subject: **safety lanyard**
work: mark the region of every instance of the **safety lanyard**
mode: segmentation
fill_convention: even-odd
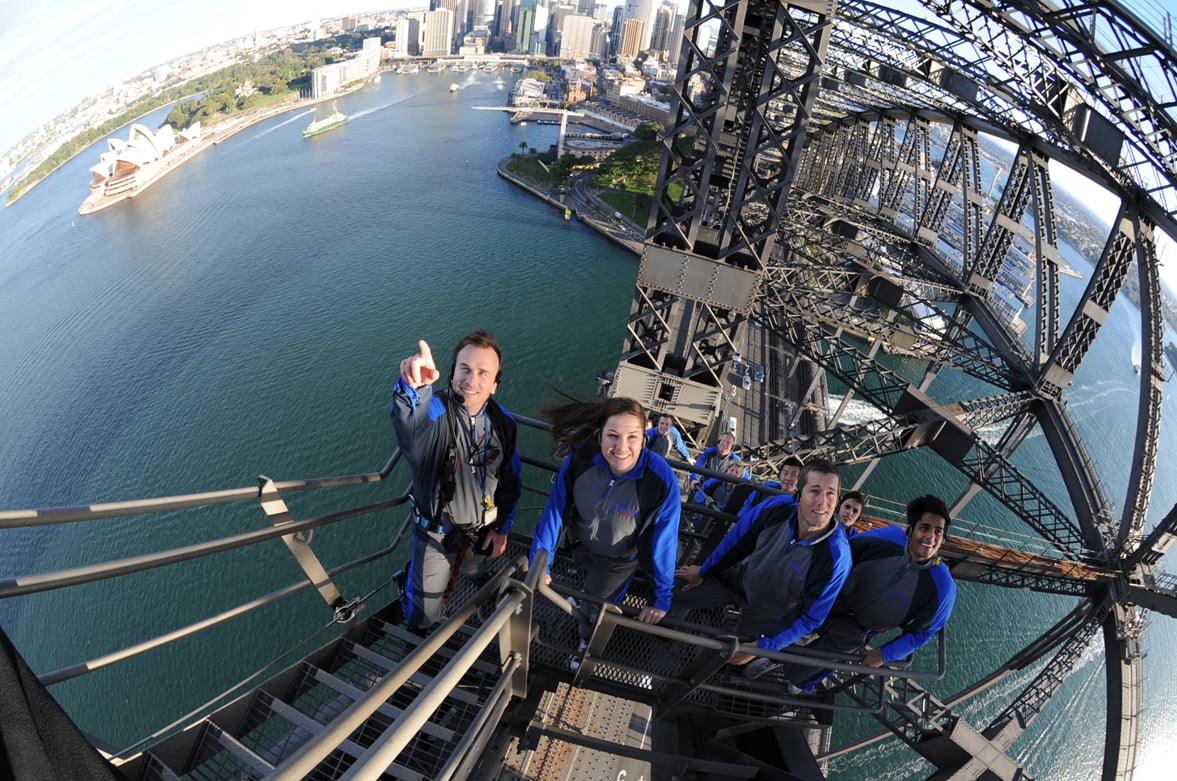
[[[490,448],[490,428],[489,419],[486,415],[485,405],[480,413],[469,416],[470,420],[469,434],[471,451],[468,461],[472,476],[475,478],[484,497],[486,496],[486,470],[488,455]],[[477,423],[480,416],[484,423],[484,431],[481,439],[477,433]]]

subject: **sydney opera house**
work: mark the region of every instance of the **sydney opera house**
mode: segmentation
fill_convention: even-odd
[[[107,139],[108,151],[100,155],[99,163],[91,167],[92,178],[89,196],[79,210],[83,213],[96,210],[110,203],[107,199],[131,197],[151,183],[176,159],[181,157],[201,139],[201,124],[197,122],[186,129],[176,132],[167,124],[162,124],[156,132],[141,123],[132,124],[127,141],[114,137]]]

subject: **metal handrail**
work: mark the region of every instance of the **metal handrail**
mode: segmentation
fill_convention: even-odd
[[[260,498],[260,486],[254,486],[205,492],[99,504],[34,509],[0,510],[0,529],[42,526],[197,508]],[[353,475],[275,482],[275,487],[282,492],[313,490],[321,488],[348,486],[380,481],[386,478],[402,457],[398,448],[380,471]]]
[[[666,617],[658,624],[647,624],[636,619],[637,609],[612,603],[560,586],[551,586],[541,582],[536,590],[559,609],[575,617],[574,610],[565,598],[574,594],[578,601],[592,603],[602,608],[600,619],[594,631],[610,635],[616,626],[622,626],[640,633],[697,647],[706,652],[730,656],[736,653],[745,653],[779,662],[850,673],[870,677],[901,677],[912,680],[934,681],[944,677],[947,667],[946,630],[937,633],[938,647],[936,669],[926,671],[914,671],[889,667],[878,668],[844,660],[852,654],[838,654],[804,647],[793,651],[768,651],[753,644],[733,643],[733,638],[714,628]],[[881,701],[861,707],[819,703],[810,698],[787,697],[700,681],[682,693],[683,697],[694,689],[745,698],[799,705],[820,710],[857,712],[871,714],[881,712],[883,705]],[[624,667],[611,659],[595,660],[619,669]],[[641,674],[670,681],[674,680],[642,669]],[[591,665],[585,664],[579,668],[589,673]],[[588,645],[593,648],[595,637]]]
[[[291,584],[217,614],[156,637],[87,661],[75,664],[38,676],[42,685],[48,686],[85,675],[166,645],[278,601],[314,585],[308,580],[304,580]],[[399,547],[400,533],[392,544],[380,550],[328,570],[328,574],[333,577],[380,559],[394,552]]]
[[[145,555],[56,571],[0,580],[0,599],[98,581],[203,557],[335,523],[342,520],[398,506],[408,501],[407,493],[393,499],[257,530]]]

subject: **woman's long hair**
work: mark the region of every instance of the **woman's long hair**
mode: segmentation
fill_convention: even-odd
[[[548,418],[553,427],[551,434],[557,444],[556,455],[562,457],[575,450],[591,454],[599,450],[599,431],[610,417],[621,414],[635,416],[644,428],[647,420],[644,408],[637,400],[624,397],[612,397],[585,402],[576,400],[565,403],[549,405],[539,410],[542,416]]]

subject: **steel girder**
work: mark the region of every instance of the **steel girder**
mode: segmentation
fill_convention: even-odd
[[[634,396],[651,408],[676,414],[692,435],[712,420],[721,400],[722,381],[748,313],[752,310],[761,275],[777,239],[780,218],[820,87],[820,75],[832,27],[833,0],[697,0],[692,5],[682,41],[680,74],[673,86],[673,119],[663,136],[663,154],[622,358],[611,393]]]
[[[1040,374],[1039,391],[1049,397],[1058,398],[1071,381],[1098,334],[1120,290],[1137,250],[1137,233],[1139,229],[1139,221],[1123,207],[1097,263],[1081,302],[1076,308],[1057,345]]]
[[[993,58],[993,64],[1007,75],[1005,84],[1040,116],[1057,118],[1058,126],[1090,160],[1121,180],[1129,178],[1159,201],[1170,217],[1177,213],[1177,68],[1177,58],[1172,45],[1113,0],[1096,3],[1078,0],[931,0],[927,5]],[[1090,104],[1098,105],[1098,116]]]
[[[1149,534],[1138,548],[1127,556],[1126,564],[1133,571],[1138,571],[1142,567],[1151,567],[1156,565],[1177,539],[1177,506],[1174,506],[1165,517]],[[1177,580],[1174,580],[1168,587],[1177,589]]]
[[[776,267],[771,236],[753,251],[771,220],[761,209],[789,187],[757,188],[757,177],[794,164],[798,188],[827,199],[796,198],[791,202],[839,216],[870,209],[892,214],[893,228],[855,217],[858,229],[914,246],[898,264],[898,274],[938,280],[946,289],[975,283],[946,331],[983,333],[1008,370],[1029,381],[1031,388],[947,417],[921,393],[940,374],[941,360],[931,362],[919,389],[881,376],[870,356],[850,355],[801,318],[798,298],[771,294],[766,319],[794,338],[801,350],[894,420],[874,433],[877,451],[900,440],[912,413],[938,417],[949,438],[935,443],[947,458],[1068,555],[1085,556],[1092,551],[1120,573],[1147,573],[1177,534],[1177,521],[1162,523],[1138,546],[1155,460],[1160,381],[1143,378],[1135,461],[1123,523],[1117,527],[1095,471],[1061,399],[1121,288],[1134,256],[1153,271],[1139,269],[1142,295],[1156,299],[1155,256],[1143,236],[1154,225],[1175,236],[1172,138],[1172,52],[1115,4],[1070,1],[934,0],[946,21],[929,22],[860,0],[841,0],[822,79],[823,94],[806,110],[827,125],[809,138],[804,164],[796,164],[803,132],[780,135],[782,146],[761,146],[754,120],[724,123],[762,106],[766,121],[794,116],[789,97],[759,103],[746,77],[733,78],[734,70],[773,48],[763,35],[749,43],[741,61],[734,22],[739,10],[698,1],[692,23],[720,25],[715,53],[687,42],[683,51],[696,59],[685,68],[704,88],[694,92],[682,82],[676,116],[687,119],[685,131],[668,134],[660,187],[674,177],[682,183],[681,197],[661,188],[651,217],[649,245],[748,269],[773,287],[788,284]],[[1054,209],[1047,159],[1056,159],[1092,177],[1127,203],[1087,291],[1065,329],[1060,330]],[[1032,352],[995,314],[987,292],[999,278],[1010,247],[1022,240],[1038,257]],[[1035,422],[1042,425],[1075,508],[1076,522],[1042,499],[1008,461]],[[1000,134],[1018,144],[1017,164],[988,219],[978,180],[969,158],[976,131]],[[1130,776],[1133,752],[1118,736],[1131,735],[1132,707],[1122,704],[1109,712],[1129,724],[1106,743],[1105,776]],[[722,363],[724,343],[737,338],[741,315],[738,309],[721,332],[680,339],[703,355],[710,349]],[[1009,422],[997,449],[978,444],[959,416],[974,425],[988,413]],[[776,71],[816,80],[803,46],[779,49]],[[962,202],[964,234],[953,254],[941,251],[950,234],[945,212]],[[954,127],[939,163],[929,141],[932,122],[949,122]],[[679,291],[645,287],[710,307],[712,320],[733,310]],[[1125,701],[1139,696],[1139,680],[1129,673],[1116,676]],[[818,274],[830,291],[853,279],[830,268]],[[659,302],[663,322],[646,325],[674,330],[683,319]],[[1105,635],[1109,666],[1130,658]],[[1150,79],[1159,77],[1162,93],[1154,100],[1145,87],[1146,65]],[[1115,611],[1106,627],[1125,627],[1131,617]],[[644,349],[643,359],[660,367],[658,349]],[[749,173],[738,168],[748,156],[759,160]],[[831,294],[809,297],[830,308]],[[740,194],[750,181],[753,196]]]
[[[824,268],[802,265],[777,268],[771,279],[782,284],[773,289],[789,289],[798,292],[791,299],[792,306],[816,322],[839,326],[856,335],[871,339],[879,339],[918,357],[952,365],[964,372],[996,387],[1010,390],[1027,386],[992,347],[968,330],[968,322],[905,289],[906,285],[890,280],[886,275],[861,272],[846,281],[856,283],[850,287],[832,288],[828,286],[829,280],[841,276],[836,269],[826,273]],[[869,295],[876,303],[871,306],[855,306],[851,295]],[[901,322],[889,314],[895,311],[903,313]],[[766,292],[766,303],[771,306],[773,294]]]
[[[1139,277],[1140,303],[1142,327],[1141,380],[1133,461],[1115,553],[1121,555],[1131,551],[1143,534],[1156,472],[1165,376],[1165,361],[1163,353],[1164,326],[1161,311],[1162,295],[1157,267],[1156,247],[1151,224],[1142,219],[1137,244],[1137,268]]]
[[[945,460],[991,494],[1067,558],[1087,557],[1091,549],[1079,526],[1040,489],[998,451],[971,432],[957,424],[939,430],[934,438],[925,443]],[[765,313],[772,327],[785,334],[801,353],[835,376],[864,399],[889,416],[912,414],[925,415],[925,421],[948,420],[905,380],[840,340],[827,338],[822,328],[795,314],[795,310],[786,306]]]
[[[1051,660],[1007,707],[991,721],[984,733],[989,734],[999,732],[1006,724],[1017,721],[1023,730],[1041,713],[1046,704],[1077,665],[1082,655],[1100,628],[1109,608],[1106,604],[1100,609],[1092,611],[1085,622],[1070,634]]]
[[[817,93],[820,73],[830,32],[833,3],[805,2],[791,4],[772,0],[740,0],[720,3],[701,0],[692,6],[683,41],[681,75],[674,87],[675,119],[664,135],[664,153],[648,235],[655,244],[672,246],[718,260],[738,256],[746,263],[757,264],[771,252],[783,205]],[[711,26],[719,26],[713,55],[703,51]],[[798,56],[803,64],[798,70],[788,66],[786,54]]]

